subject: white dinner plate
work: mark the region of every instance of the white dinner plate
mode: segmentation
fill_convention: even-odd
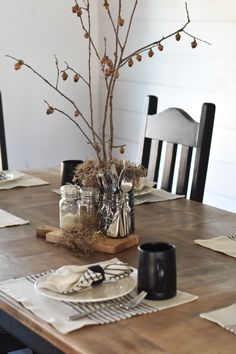
[[[37,286],[51,274],[46,274],[41,277],[35,282],[35,287],[40,294],[49,298],[61,301],[74,302],[82,302],[80,303],[93,302],[104,301],[114,299],[125,295],[131,292],[135,288],[136,284],[136,278],[133,274],[130,276],[124,278],[117,281],[111,282],[105,282],[100,285],[96,286],[95,287],[78,292],[70,294],[60,294],[44,288],[39,287]]]

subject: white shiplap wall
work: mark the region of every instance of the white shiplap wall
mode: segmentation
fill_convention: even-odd
[[[193,51],[190,46],[191,39],[184,36],[178,44],[173,38],[165,42],[165,51],[156,53],[152,59],[145,58],[131,68],[123,68],[115,93],[116,139],[127,144],[126,157],[135,160],[137,156],[137,146],[146,95],[153,94],[159,96],[159,110],[172,106],[179,106],[185,109],[198,121],[203,101],[216,103],[216,116],[204,203],[236,212],[236,188],[234,184],[236,179],[236,108],[235,104],[236,82],[236,50],[235,46],[236,24],[236,4],[234,0],[188,0],[191,21],[188,31],[211,42],[212,46],[202,43]],[[21,168],[57,165],[61,160],[69,158],[87,158],[92,153],[75,127],[69,122],[59,117],[46,117],[43,99],[70,110],[69,106],[57,98],[48,87],[26,70],[17,72],[12,69],[12,63],[4,56],[8,53],[25,59],[51,79],[55,78],[54,53],[56,53],[61,61],[66,60],[79,67],[82,72],[86,71],[86,41],[79,40],[79,26],[71,11],[72,3],[61,0],[10,0],[0,0],[0,89],[3,94],[4,111],[10,168]],[[186,21],[184,0],[140,0],[131,32],[128,47],[129,51],[157,39],[183,25]],[[111,35],[104,9],[97,14],[97,4],[91,4],[94,12],[93,21],[95,34],[99,36],[102,44],[104,30],[108,40]],[[84,87],[79,90],[72,84],[68,82],[63,84],[67,93],[76,99],[79,95],[83,97],[82,104],[86,112],[86,101],[87,93]],[[102,78],[99,83],[96,71],[93,76],[95,80],[95,97],[103,94]],[[133,0],[124,0],[122,14],[125,20]],[[108,0],[112,5],[116,0]],[[99,117],[99,108],[95,108]]]
[[[66,111],[73,116],[74,108],[69,104],[37,77],[25,68],[16,72],[13,68],[14,62],[4,56],[8,54],[23,59],[55,84],[57,72],[53,55],[57,55],[61,68],[64,68],[64,60],[87,78],[87,46],[88,42],[83,36],[84,32],[80,30],[81,26],[78,17],[72,13],[71,8],[74,4],[74,1],[54,0],[0,0],[0,88],[2,94],[9,165],[10,169],[57,166],[64,159],[84,159],[92,155],[90,147],[73,123],[59,114],[54,114],[49,116],[45,114],[47,107],[43,101],[45,99],[53,106]],[[86,117],[88,110],[87,100],[88,96],[88,90],[81,80],[75,85],[71,77],[65,82],[60,81],[60,89],[73,100],[75,100]],[[93,77],[95,86],[94,107],[96,113],[98,109],[98,72],[95,65]],[[93,40],[97,41],[98,25],[97,6],[93,6],[93,25],[95,36]]]
[[[172,38],[164,43],[165,48],[163,52],[156,51],[154,57],[150,59],[144,56],[141,63],[137,63],[131,68],[125,67],[120,77],[115,96],[116,136],[117,140],[127,144],[127,150],[126,157],[135,160],[137,156],[137,149],[145,97],[149,94],[157,95],[159,99],[159,110],[172,106],[178,106],[183,108],[199,121],[202,102],[211,102],[216,104],[216,113],[214,131],[204,201],[207,204],[236,212],[236,114],[235,96],[236,98],[236,49],[235,45],[236,25],[236,3],[232,0],[223,1],[217,0],[188,0],[188,8],[190,12],[191,22],[187,29],[191,33],[210,42],[211,45],[200,43],[194,51],[190,46],[191,38],[184,35],[179,43]],[[174,31],[185,23],[186,18],[184,0],[140,0],[130,36],[128,48],[129,52]],[[100,23],[104,30],[108,27],[108,22],[103,13],[100,13]],[[132,1],[125,3],[123,18],[127,17]]]

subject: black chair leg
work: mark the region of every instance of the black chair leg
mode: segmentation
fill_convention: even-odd
[[[3,333],[2,329],[0,335],[0,354],[7,354],[8,352],[15,351],[17,350],[26,348],[26,346],[18,340],[6,332]]]

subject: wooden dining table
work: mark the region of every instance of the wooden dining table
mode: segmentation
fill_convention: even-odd
[[[135,233],[140,237],[140,243],[152,241],[163,241],[172,243],[176,246],[177,268],[177,289],[199,296],[198,300],[175,307],[152,313],[123,320],[110,324],[87,326],[64,335],[29,311],[20,304],[5,294],[0,293],[0,326],[9,331],[37,353],[47,354],[60,353],[74,354],[85,353],[93,354],[154,353],[189,353],[236,354],[236,336],[213,322],[200,318],[199,314],[227,306],[236,302],[236,259],[193,243],[195,239],[203,239],[236,233],[236,214],[182,198],[170,201],[145,204],[135,207]],[[25,172],[50,182],[48,185],[0,190],[0,208],[29,221],[28,225],[15,226],[0,229],[0,281],[34,274],[69,264],[83,265],[110,259],[113,255],[106,253],[96,252],[89,256],[78,256],[68,249],[51,244],[36,236],[36,227],[43,225],[59,226],[59,195],[51,191],[54,188],[58,188],[60,183],[60,173],[58,168],[29,170]],[[122,261],[127,262],[135,268],[138,263],[137,245],[115,255]]]

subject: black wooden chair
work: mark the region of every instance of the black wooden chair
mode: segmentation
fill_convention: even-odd
[[[138,155],[138,160],[144,167],[148,169],[148,175],[151,180],[157,182],[161,179],[161,188],[167,191],[182,195],[187,195],[189,183],[191,190],[189,198],[202,203],[204,193],[213,128],[215,112],[215,105],[211,103],[203,103],[202,108],[201,115],[199,123],[194,120],[183,110],[179,108],[169,108],[157,114],[158,100],[156,96],[147,96],[147,108],[145,114],[145,120],[141,132]],[[178,163],[176,163],[177,150],[178,146],[181,146],[180,158]],[[166,150],[164,160],[162,156],[163,150],[163,142],[166,142]],[[194,163],[192,180],[190,181],[191,163]],[[174,178],[176,182],[176,190],[172,191]],[[160,174],[160,163],[162,160],[162,177]],[[196,150],[195,155],[195,161],[193,161],[193,151]]]
[[[8,170],[8,166],[7,151],[6,147],[5,130],[4,126],[3,109],[2,104],[1,91],[0,94],[0,170]]]
[[[6,144],[5,131],[4,122],[3,111],[2,102],[1,91],[0,93],[0,171],[3,170],[8,170],[8,164],[7,153]],[[0,353],[3,354],[7,353],[11,351],[25,348],[26,346],[23,344],[18,340],[9,334],[1,328],[0,329]]]

